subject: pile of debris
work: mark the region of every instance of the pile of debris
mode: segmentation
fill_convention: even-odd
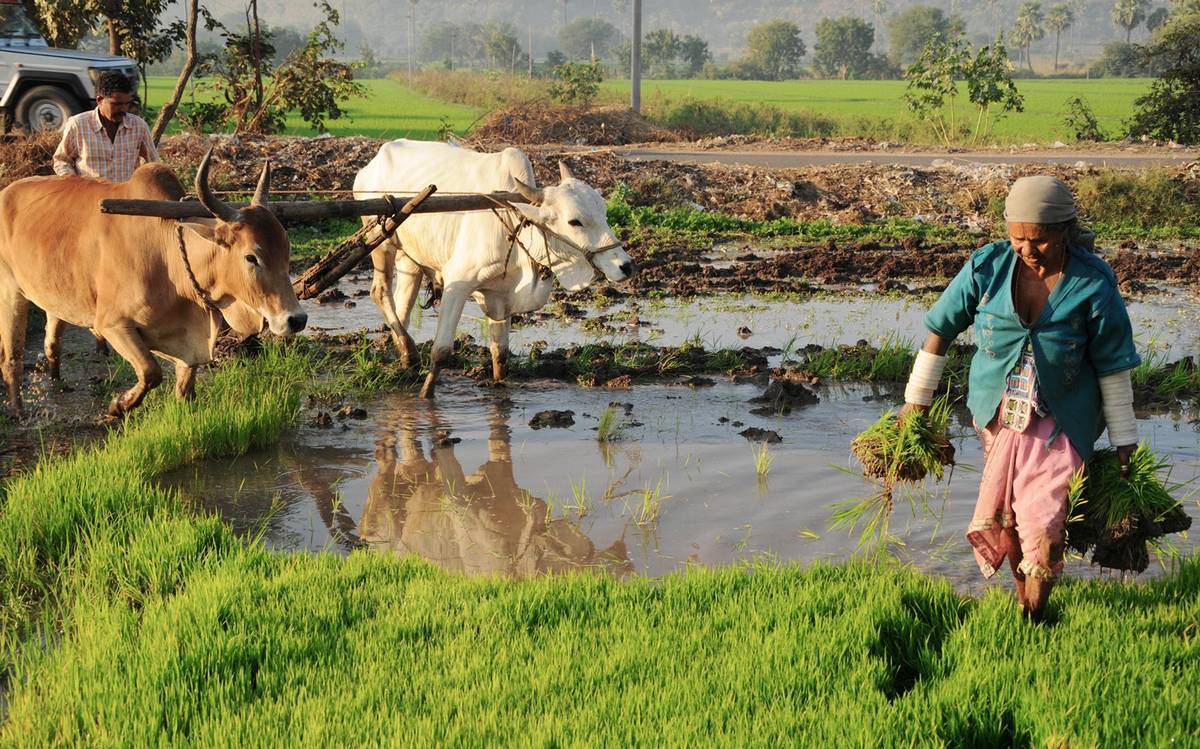
[[[555,105],[538,102],[530,104],[523,104],[491,113],[472,133],[470,141],[473,147],[485,150],[511,145],[557,144],[607,146],[637,143],[678,141],[676,133],[658,127],[626,107],[586,107]]]

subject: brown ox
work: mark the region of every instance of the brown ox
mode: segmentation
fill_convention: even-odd
[[[214,305],[240,333],[256,332],[261,314],[274,333],[290,337],[307,324],[289,280],[290,243],[284,228],[265,206],[271,170],[265,166],[251,205],[239,211],[215,198],[207,184],[211,150],[197,171],[195,187],[202,203],[216,218],[177,222],[158,218],[101,214],[98,208],[101,198],[178,199],[184,191],[176,176],[161,163],[142,165],[128,182],[119,184],[73,176],[26,178],[0,191],[0,363],[14,415],[21,416],[20,392],[27,310],[30,301],[44,310],[52,323],[48,328],[47,355],[52,365],[58,360],[57,320],[92,329],[134,367],[138,384],[113,399],[108,412],[115,417],[135,408],[163,378],[152,351],[175,364],[177,396],[191,397],[196,366],[211,361],[220,316]]]

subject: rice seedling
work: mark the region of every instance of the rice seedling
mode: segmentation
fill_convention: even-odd
[[[609,442],[620,439],[623,429],[620,423],[620,417],[617,408],[610,405],[600,414],[597,429],[597,440],[601,442]]]
[[[888,489],[897,481],[918,482],[931,473],[938,481],[943,477],[944,467],[954,463],[954,450],[947,437],[950,412],[950,405],[947,396],[940,396],[927,410],[899,419],[891,409],[866,430],[856,436],[851,445],[852,454],[862,463],[865,476],[881,479]]]
[[[768,443],[764,441],[751,446],[752,453],[754,457],[756,475],[760,478],[765,478],[768,474],[774,462],[775,456],[771,454]]]
[[[895,502],[895,488],[897,484],[915,484],[931,474],[939,481],[943,476],[945,465],[954,465],[954,450],[947,437],[950,411],[949,398],[941,396],[925,411],[911,414],[901,420],[890,410],[855,438],[851,445],[852,454],[859,460],[867,477],[879,480],[879,490],[871,494],[835,503],[830,528],[852,530],[862,524],[857,547],[861,549],[873,541],[881,548],[900,541],[889,534],[889,523]],[[924,516],[929,511],[927,495],[923,493],[907,493],[912,508]]]
[[[1072,477],[1068,495],[1069,507],[1068,542],[1080,554],[1092,553],[1093,562],[1111,568],[1141,572],[1148,564],[1148,542],[1159,546],[1158,539],[1169,534],[1187,530],[1192,522],[1181,505],[1172,495],[1183,487],[1169,481],[1170,466],[1166,459],[1153,453],[1143,442],[1130,458],[1128,479],[1121,478],[1121,468],[1115,450],[1110,448],[1097,451],[1089,461],[1085,470]]]
[[[570,484],[572,496],[572,503],[564,505],[564,509],[575,513],[580,520],[586,517],[592,510],[594,502],[588,490],[586,476],[577,483],[573,481]]]
[[[663,502],[669,497],[663,493],[663,484],[661,479],[652,487],[648,482],[641,491],[634,493],[641,502],[633,509],[633,522],[639,526],[649,526],[655,524],[659,519]]]

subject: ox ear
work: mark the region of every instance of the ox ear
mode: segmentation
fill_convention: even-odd
[[[521,203],[512,203],[512,207],[520,213],[527,219],[535,223],[542,224],[547,224],[553,219],[554,213],[549,209],[536,205]]]
[[[224,249],[228,249],[232,245],[229,228],[226,224],[197,221],[185,221],[180,223],[184,230],[185,236],[189,236],[194,239],[199,239],[218,246]]]

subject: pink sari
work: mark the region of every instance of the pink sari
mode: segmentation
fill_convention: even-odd
[[[984,576],[991,577],[1007,558],[1018,560],[1017,573],[1045,580],[1054,580],[1062,572],[1070,477],[1083,463],[1064,433],[1049,439],[1055,429],[1055,420],[1049,415],[1039,416],[1034,414],[1027,428],[1022,433],[1002,426],[998,418],[979,432],[983,443],[985,460],[979,495],[973,518],[966,535]],[[1020,549],[1011,549],[1009,528],[1016,528]]]

